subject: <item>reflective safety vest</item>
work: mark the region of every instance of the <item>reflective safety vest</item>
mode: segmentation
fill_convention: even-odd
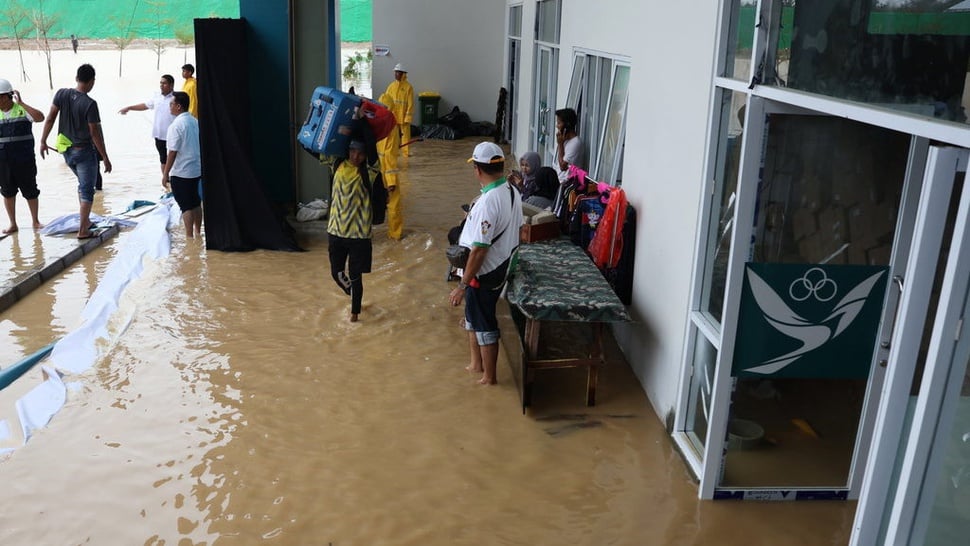
[[[0,111],[0,158],[12,161],[29,161],[34,159],[34,138],[32,130],[32,121],[23,107],[19,104],[14,104],[11,110],[7,112]]]

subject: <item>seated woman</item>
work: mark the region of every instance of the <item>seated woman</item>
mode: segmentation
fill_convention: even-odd
[[[526,199],[523,192],[523,202],[545,209],[550,209],[553,204],[560,187],[558,175],[556,171],[550,167],[542,167],[536,172],[534,182],[536,190]]]
[[[524,201],[534,194],[537,188],[535,181],[536,176],[541,164],[541,159],[538,153],[534,152],[526,152],[519,161],[520,171],[513,171],[507,176],[508,181],[518,188]]]

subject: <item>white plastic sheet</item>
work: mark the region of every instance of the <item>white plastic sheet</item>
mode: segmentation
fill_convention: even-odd
[[[82,325],[61,339],[54,347],[51,357],[55,368],[66,372],[79,373],[89,369],[97,358],[96,340],[107,337],[106,325],[111,315],[116,309],[124,288],[142,273],[145,258],[157,259],[170,253],[170,239],[167,232],[167,227],[171,220],[170,206],[163,206],[155,209],[141,220],[129,236],[121,250],[108,266],[98,286],[81,313]]]
[[[20,420],[25,444],[35,430],[43,428],[50,420],[63,406],[66,401],[66,390],[59,374],[52,368],[43,365],[42,369],[46,380],[29,392],[16,403],[17,413]]]
[[[75,374],[90,369],[98,357],[97,339],[108,337],[107,324],[112,314],[117,308],[122,292],[128,284],[142,273],[145,259],[156,259],[169,255],[170,249],[169,225],[178,225],[180,214],[172,199],[167,199],[140,220],[117,255],[108,266],[105,273],[81,314],[82,324],[56,343],[50,355],[52,366],[42,366],[45,380],[15,402],[25,444],[34,431],[44,427],[66,402],[67,390],[60,374]],[[0,442],[11,439],[10,426],[6,420],[0,420]],[[0,456],[12,452],[14,448],[2,447]]]

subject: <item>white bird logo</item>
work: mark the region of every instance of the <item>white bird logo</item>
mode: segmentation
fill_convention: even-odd
[[[793,351],[766,361],[757,366],[743,370],[751,373],[768,374],[774,373],[789,365],[799,358],[823,345],[841,334],[855,319],[861,311],[874,286],[885,271],[881,271],[867,278],[846,294],[834,307],[830,314],[818,323],[811,322],[795,313],[769,285],[750,268],[746,268],[747,276],[752,293],[766,320],[778,331],[801,342],[802,346]],[[794,299],[801,301],[813,295],[820,301],[826,301],[833,298],[837,292],[837,286],[833,280],[829,279],[821,268],[812,268],[807,271],[803,277],[793,282],[789,290]],[[806,292],[804,297],[795,297],[794,292],[799,288]],[[822,277],[813,281],[809,276],[813,273]],[[837,318],[838,322],[833,327],[827,324]],[[826,294],[819,294],[824,289]]]

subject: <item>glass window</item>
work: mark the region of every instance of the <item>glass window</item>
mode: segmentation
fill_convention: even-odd
[[[724,72],[723,76],[747,81],[751,78],[751,60],[756,18],[756,0],[732,0],[733,5],[729,12],[729,18],[727,32],[727,42],[723,48],[725,59]]]
[[[537,20],[536,40],[552,44],[559,44],[559,0],[543,0],[538,3]]]
[[[509,10],[509,36],[516,37],[521,37],[522,19],[522,5],[511,6]]]
[[[618,170],[622,148],[622,140],[625,124],[625,117],[627,101],[627,91],[629,84],[630,66],[617,65],[606,113],[605,128],[603,135],[603,144],[598,164],[593,171],[596,179],[614,185],[619,174]]]
[[[577,54],[574,60],[574,65],[567,97],[566,106],[575,109],[579,114],[580,110],[580,100],[583,80],[584,81],[587,56],[584,54]]]
[[[910,139],[909,135],[840,118],[817,116],[774,114],[768,117],[768,137],[755,221],[755,231],[751,262],[888,265],[905,174]]]
[[[711,214],[706,238],[708,259],[705,264],[704,283],[702,290],[702,306],[717,322],[721,322],[729,254],[734,222],[734,206],[737,187],[745,100],[746,96],[742,93],[719,90],[721,102],[716,125],[721,127],[716,145],[716,161],[714,181],[715,187],[712,193]]]
[[[970,97],[966,90],[970,57],[970,4],[950,0],[821,2],[804,0],[784,0],[780,28],[776,33],[774,70],[777,75],[777,85],[860,102],[950,122],[966,123]]]
[[[691,378],[686,424],[686,431],[691,442],[699,455],[703,454],[709,420],[714,374],[718,351],[704,336],[697,332],[694,350],[693,364],[694,368]]]
[[[965,541],[970,531],[970,369],[966,362],[960,363],[954,362],[954,365],[962,365],[965,370],[953,421],[948,431],[943,434],[942,445],[934,446],[933,450],[942,449],[943,455],[939,475],[926,478],[936,480],[935,497],[927,500],[931,503],[925,545],[940,545],[957,544]]]

